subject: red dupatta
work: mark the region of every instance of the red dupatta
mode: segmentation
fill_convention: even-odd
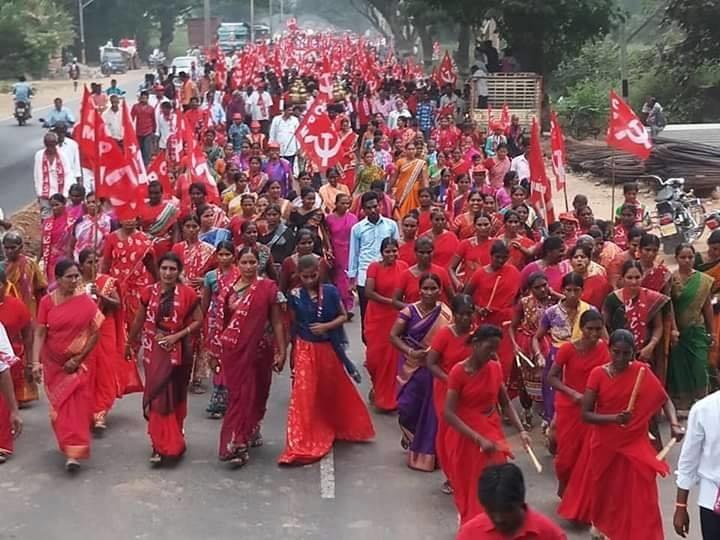
[[[184,267],[183,274],[185,279],[189,280],[203,277],[211,268],[214,263],[213,257],[215,250],[213,246],[203,241],[199,241],[193,244],[184,241],[177,244],[177,249],[173,249],[182,259]]]
[[[144,351],[145,362],[149,362],[152,355],[153,348],[157,346],[157,337],[174,333],[180,330],[191,310],[187,309],[187,306],[183,306],[183,292],[181,288],[187,286],[177,285],[174,289],[172,307],[169,314],[161,317],[160,306],[162,293],[161,284],[157,283],[148,287],[147,293],[148,297],[145,320],[143,326],[143,333],[142,344]],[[182,365],[181,346],[179,341],[168,353],[171,365],[177,366]]]
[[[233,265],[228,272],[224,273],[219,269],[216,270],[217,280],[217,287],[213,294],[210,307],[208,311],[207,318],[206,346],[210,353],[219,358],[222,351],[222,345],[220,341],[220,336],[225,326],[226,312],[226,303],[233,286],[241,276],[239,269]]]

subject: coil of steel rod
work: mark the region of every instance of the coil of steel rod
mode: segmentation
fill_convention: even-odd
[[[603,144],[584,143],[572,140],[567,141],[568,164],[574,170],[580,172],[588,172],[601,177],[606,181],[610,181],[614,170],[615,181],[621,183],[634,180],[644,175],[653,174],[663,178],[682,177],[686,179],[686,187],[694,190],[700,194],[707,194],[720,184],[720,147],[697,143],[678,141],[659,137],[655,142],[651,156],[645,161],[626,153],[612,149]]]

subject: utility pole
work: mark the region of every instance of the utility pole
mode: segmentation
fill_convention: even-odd
[[[284,0],[280,0],[280,22],[281,26],[283,24],[284,16]]]
[[[621,88],[622,98],[627,101],[629,95],[629,87],[627,77],[627,41],[626,24],[624,19],[619,30],[620,34],[620,66]]]
[[[209,54],[210,49],[211,45],[211,24],[210,17],[211,13],[210,4],[210,0],[204,0],[204,38],[205,54]]]
[[[273,2],[272,0],[268,0],[269,10],[269,33],[271,38],[272,38],[273,32],[273,23],[272,19],[273,15]]]
[[[84,17],[84,9],[94,2],[96,0],[88,0],[84,2],[83,0],[78,0],[79,26],[80,34],[81,56],[81,63],[86,65],[86,51],[85,40]]]
[[[255,7],[254,0],[250,0],[250,40],[253,45],[255,41]]]

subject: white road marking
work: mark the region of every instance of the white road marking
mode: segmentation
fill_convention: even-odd
[[[328,454],[327,454],[321,459],[320,466],[320,484],[321,498],[326,499],[335,499],[335,482],[334,459],[334,450],[331,448]]]

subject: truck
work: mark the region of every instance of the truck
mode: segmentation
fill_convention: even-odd
[[[499,120],[503,106],[507,105],[511,115],[517,115],[521,125],[529,130],[534,116],[538,122],[542,122],[543,80],[541,76],[535,73],[492,73],[478,76],[473,76],[469,79],[471,92],[471,118],[480,126],[488,125],[489,109],[492,109],[493,120]],[[479,79],[487,83],[489,108],[485,107],[478,107],[478,97],[476,89],[476,83]]]
[[[188,43],[191,48],[201,47],[205,46],[205,18],[192,18],[186,20],[186,24],[188,33]],[[211,43],[215,41],[216,34],[221,22],[220,17],[211,17],[210,22],[210,41]]]
[[[249,24],[242,22],[234,22],[232,23],[221,23],[217,30],[217,42],[224,53],[228,54],[241,49],[250,41],[251,34]]]

